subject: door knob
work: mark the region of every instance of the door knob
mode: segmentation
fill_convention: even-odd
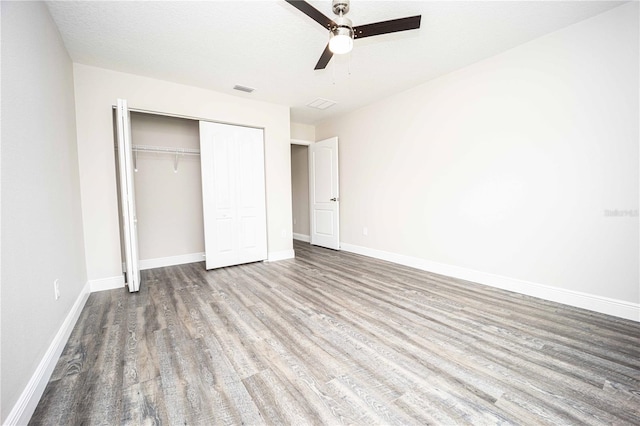
[[[335,197],[333,198],[331,198],[330,201],[337,201],[337,198]]]

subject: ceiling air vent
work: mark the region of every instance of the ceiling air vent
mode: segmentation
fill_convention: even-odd
[[[322,98],[318,98],[313,101],[307,104],[308,107],[324,110],[336,104],[336,102],[334,101]]]
[[[248,93],[252,93],[255,89],[250,87],[240,85],[236,85],[232,88],[235,90],[236,90]]]

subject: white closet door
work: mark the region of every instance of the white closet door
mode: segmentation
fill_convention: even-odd
[[[206,264],[206,269],[210,269],[263,260],[267,259],[266,218],[263,129],[259,129],[200,121],[200,143],[202,178]]]
[[[339,197],[338,164],[338,138],[334,137],[309,145],[309,154],[310,218],[310,239],[311,244],[338,250],[340,249],[339,228]]]
[[[121,223],[123,228],[127,284],[131,293],[139,291],[141,282],[138,258],[138,247],[137,224],[133,170],[133,163],[130,118],[126,100],[117,99],[117,132],[119,175],[121,195]]]

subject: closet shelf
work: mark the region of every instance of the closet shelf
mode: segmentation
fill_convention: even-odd
[[[150,152],[186,155],[200,155],[200,150],[196,149],[187,148],[165,147],[160,146],[138,145],[132,145],[132,150],[140,152]]]

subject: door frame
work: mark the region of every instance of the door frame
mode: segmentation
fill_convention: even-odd
[[[311,157],[311,151],[310,147],[316,142],[300,139],[290,138],[290,145],[306,146],[308,148],[307,153],[307,160],[306,162],[308,171],[306,185],[309,189],[311,184],[310,175],[311,170],[309,166]],[[311,227],[313,210],[311,194],[310,193],[308,198],[309,216],[309,235],[307,236],[301,234],[297,239],[294,232],[294,239],[305,242],[311,243]],[[340,210],[338,207],[338,220],[339,222]],[[338,172],[339,175],[339,169]]]
[[[309,146],[313,144],[314,142],[298,139],[290,139],[290,144],[293,145]]]

